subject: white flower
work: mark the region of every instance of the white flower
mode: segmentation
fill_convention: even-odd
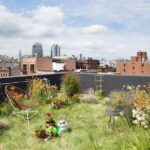
[[[145,120],[145,117],[140,115],[136,115],[138,116],[136,117],[138,121],[142,121]]]
[[[150,126],[146,125],[145,124],[144,128],[148,128]]]
[[[134,120],[132,121],[134,124],[138,124],[139,123],[138,120]]]
[[[123,85],[123,88],[126,88],[126,85]]]
[[[116,115],[114,119],[117,120],[118,118]]]
[[[123,116],[124,114],[123,110],[122,112],[121,110],[120,115]]]
[[[132,87],[128,85],[127,84],[127,89],[130,90],[132,90]]]
[[[132,111],[132,117],[134,117],[135,118],[137,114],[137,112],[134,108]]]

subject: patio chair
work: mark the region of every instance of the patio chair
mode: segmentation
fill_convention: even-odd
[[[35,102],[34,104],[28,103],[29,99],[29,97],[27,93],[23,90],[13,85],[6,85],[5,88],[5,92],[8,99],[13,109],[13,111],[10,116],[11,117],[13,115],[20,117],[27,121],[27,126],[31,125],[30,124],[29,120],[33,117],[38,113],[38,111],[33,109],[35,106]]]
[[[133,127],[131,123],[129,117],[130,112],[131,114],[134,99],[134,95],[131,93],[127,93],[127,98],[125,100],[124,106],[122,107],[118,107],[120,106],[115,107],[111,106],[111,105],[107,107],[106,112],[107,116],[109,116],[108,126],[110,126],[111,123],[112,127],[113,128],[115,124],[115,117],[121,116],[119,117],[123,116],[127,122],[129,126],[129,127]]]

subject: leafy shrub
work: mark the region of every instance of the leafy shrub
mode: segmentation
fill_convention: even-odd
[[[37,78],[30,80],[29,84],[28,85],[28,91],[31,98],[32,96],[32,99],[37,99],[40,103],[42,96],[42,92],[44,88],[44,83],[41,79]]]
[[[51,83],[48,83],[44,82],[44,80],[38,78],[34,78],[36,79],[33,79],[29,82],[28,89],[30,97],[34,100],[39,100],[37,101],[41,104],[50,103],[57,97],[58,90],[57,86],[53,86],[49,84]]]
[[[135,124],[139,124],[145,128],[150,128],[150,97],[149,93],[148,93],[144,90],[137,90],[139,91],[135,91],[135,95],[134,108],[132,111],[133,123]]]
[[[79,79],[75,74],[71,73],[70,73],[66,75],[65,75],[62,82],[61,87],[61,92],[66,94],[68,97],[72,97],[74,94],[78,94],[79,92]]]
[[[71,98],[71,102],[74,103],[76,103],[80,101],[80,97],[79,99],[80,95],[78,92],[78,94],[74,94]]]
[[[120,106],[122,107],[124,104],[127,96],[125,92],[121,91],[114,91],[109,94],[109,95],[111,102],[111,106],[115,107]]]
[[[98,100],[102,100],[103,98],[103,90],[96,90],[95,94],[97,99]]]
[[[65,75],[62,82],[61,87],[61,88],[60,92],[52,103],[53,108],[59,109],[60,108],[64,107],[68,105],[70,105],[74,103],[79,102],[79,78],[74,74],[70,73],[70,74]]]
[[[46,88],[46,92],[48,93],[49,97],[49,98],[51,101],[51,102],[57,97],[58,93],[58,87],[57,86],[48,84]]]
[[[53,108],[59,109],[60,108],[70,105],[74,103],[79,102],[79,81],[78,77],[74,74],[68,74],[64,76],[61,86],[61,88],[60,92],[52,103]]]
[[[148,111],[147,110],[148,105],[150,108],[150,95],[144,90],[140,90],[139,92],[139,90],[135,92],[135,99],[134,103],[135,107],[144,111]]]
[[[52,103],[53,108],[58,109],[59,109],[69,104],[69,100],[68,96],[64,93],[62,93],[58,94],[58,95],[54,101]]]
[[[136,87],[127,85],[127,90],[132,94],[134,95],[133,100],[134,100],[133,103],[133,107],[130,119],[131,120],[133,124],[142,126],[142,127],[146,128],[150,128],[150,94],[148,88],[149,90],[149,83],[148,86],[143,86],[143,87],[140,85],[136,86]]]
[[[79,102],[80,98],[79,100],[79,94],[75,94],[71,97],[69,97],[64,93],[60,93],[52,103],[52,107],[56,109],[59,109],[70,105],[75,103]]]

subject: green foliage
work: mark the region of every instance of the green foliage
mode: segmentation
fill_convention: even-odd
[[[36,130],[38,134],[41,134],[43,130],[43,126],[41,125],[37,127]]]
[[[109,94],[109,95],[111,102],[111,106],[116,107],[118,106],[122,107],[124,104],[127,96],[125,92],[121,91],[114,91]]]
[[[29,82],[28,89],[29,94],[31,98],[32,99],[34,100],[38,100],[38,103],[41,104],[45,104],[49,103],[50,104],[57,96],[58,90],[57,86],[53,86],[49,84],[44,82],[42,79],[36,78],[34,79],[33,79]]]
[[[79,78],[77,77],[78,76],[72,73],[68,73],[70,74],[65,75],[62,82],[61,87],[61,91],[67,95],[68,97],[72,97],[74,95],[79,93]]]
[[[52,104],[54,106],[52,107],[58,109],[63,107],[67,105],[68,105],[69,102],[68,97],[65,93],[59,93],[56,99],[55,98],[55,102],[54,100]]]
[[[35,78],[31,80],[30,81],[28,85],[28,91],[31,98],[34,99],[39,100],[37,101],[41,102],[42,96],[42,92],[44,88],[44,86],[45,86],[43,81],[42,80],[38,78]]]
[[[8,116],[12,113],[13,109],[10,103],[8,102],[2,102],[4,103],[0,103],[0,116]]]
[[[74,103],[79,102],[79,79],[75,74],[71,73],[66,75],[65,75],[62,82],[61,87],[60,93],[58,95],[54,100],[52,103],[53,108],[59,109],[60,108],[64,107],[68,105],[70,105]]]
[[[95,94],[97,99],[98,100],[102,100],[103,98],[103,90],[96,90]]]

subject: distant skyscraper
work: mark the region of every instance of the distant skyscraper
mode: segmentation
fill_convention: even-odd
[[[80,54],[80,58],[78,59],[82,60],[83,56],[82,58],[82,54]]]
[[[41,43],[35,43],[32,47],[32,56],[37,56],[42,57],[43,55],[43,48]]]
[[[20,49],[19,51],[19,61],[21,59],[22,55],[22,53]]]
[[[60,56],[60,46],[56,44],[57,45],[52,45],[51,50],[51,57],[55,57]]]

